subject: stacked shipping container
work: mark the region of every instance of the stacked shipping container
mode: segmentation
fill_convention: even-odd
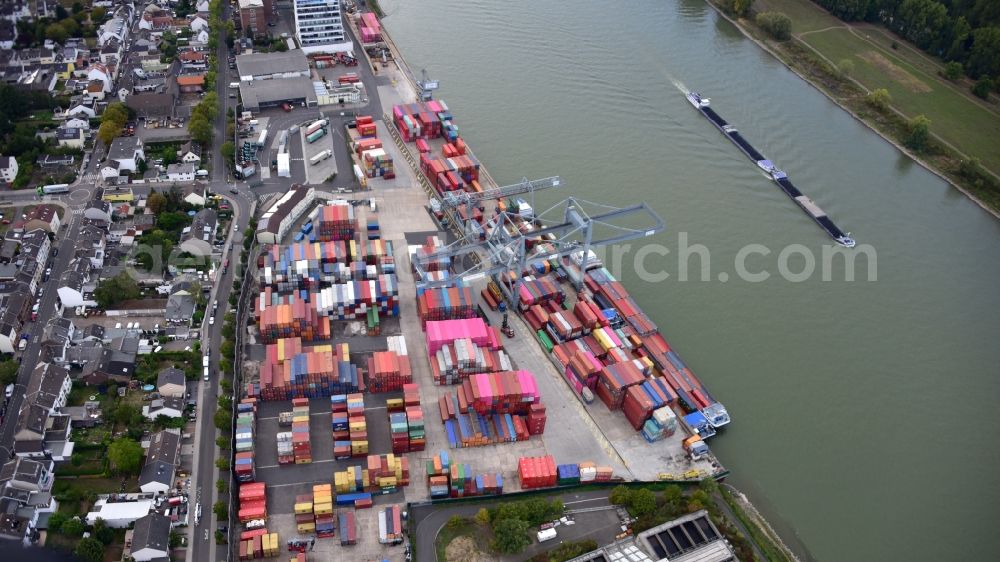
[[[348,395],[336,395],[331,397],[331,417],[335,459],[342,460],[354,457],[361,457],[368,454],[368,445],[367,426],[364,411],[363,395],[359,393],[355,393]]]
[[[367,387],[370,392],[376,393],[402,390],[404,384],[412,383],[411,367],[404,336],[389,336],[386,341],[390,350],[383,352],[374,352],[368,363]]]
[[[334,536],[336,524],[333,509],[333,492],[330,484],[313,485],[312,501],[314,532],[317,538],[326,538]]]
[[[399,505],[391,505],[378,512],[378,528],[379,542],[383,544],[397,544],[403,540],[404,528],[402,518],[402,511]]]
[[[403,386],[404,397],[400,399],[393,399],[387,400],[387,409],[389,417],[392,446],[393,453],[398,454],[424,450],[426,438],[423,413],[420,404],[418,385],[410,383]]]
[[[309,401],[307,398],[296,398],[292,400],[292,422],[291,441],[295,464],[307,464],[312,462],[312,452],[309,432],[310,428]]]

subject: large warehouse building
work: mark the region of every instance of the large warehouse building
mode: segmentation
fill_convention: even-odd
[[[237,70],[241,81],[264,80],[283,78],[306,77],[310,76],[309,64],[304,52],[300,48],[284,52],[266,53],[258,53],[236,56]]]
[[[298,76],[299,77],[267,80],[256,80],[240,83],[240,96],[245,110],[255,112],[265,109],[277,107],[285,103],[299,106],[314,107],[319,103],[313,81],[306,77]]]
[[[341,8],[339,0],[294,0],[295,28],[296,34],[303,51],[310,53],[322,52],[327,53],[353,51],[353,44],[347,37],[343,25]]]

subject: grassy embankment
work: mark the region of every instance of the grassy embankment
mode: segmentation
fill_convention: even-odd
[[[851,25],[841,21],[807,0],[758,0],[749,17],[736,19],[738,25],[791,68],[885,137],[972,196],[995,214],[1000,214],[1000,182],[995,174],[1000,175],[1000,109],[991,103],[973,98],[964,84],[950,82],[935,73],[942,65],[883,30],[869,25]],[[792,21],[792,39],[776,42],[753,21],[753,14],[766,11],[784,12]],[[910,132],[908,120],[921,114],[930,119],[932,138],[925,148],[919,149],[905,147]],[[884,88],[892,97],[888,108],[880,108],[869,103],[868,92]],[[724,0],[711,1],[724,12]],[[845,59],[851,68],[844,73],[840,68]]]

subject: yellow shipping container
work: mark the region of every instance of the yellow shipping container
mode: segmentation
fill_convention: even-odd
[[[310,347],[310,351],[318,353],[333,353],[333,346],[329,344],[321,345]]]
[[[351,446],[352,454],[362,454],[367,453],[369,449],[369,445],[368,441],[353,441]]]
[[[304,534],[313,533],[315,530],[315,526],[314,522],[310,522],[304,523],[297,524],[297,532],[300,534]]]
[[[395,399],[390,399],[386,401],[386,406],[388,410],[402,409],[403,405],[403,400],[398,398],[393,398]]]
[[[314,514],[319,515],[328,515],[332,513],[333,509],[333,503],[324,503],[322,504],[315,504],[314,509]]]
[[[313,489],[314,493],[326,491],[327,492],[331,491],[331,485],[329,484],[317,484],[312,487],[314,488]]]
[[[377,483],[377,485],[381,487],[393,487],[397,485],[397,479],[394,477],[379,477]]]
[[[294,506],[294,514],[304,514],[311,513],[313,508],[313,503],[296,503]]]

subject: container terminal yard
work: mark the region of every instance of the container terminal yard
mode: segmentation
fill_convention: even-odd
[[[264,202],[244,287],[250,304],[234,435],[233,555],[248,560],[290,547],[310,550],[309,556],[403,560],[400,506],[448,497],[485,496],[588,482],[627,480],[693,481],[727,475],[706,444],[731,418],[618,281],[598,262],[591,247],[646,236],[664,229],[663,221],[642,203],[621,209],[576,200],[558,177],[499,185],[460,137],[459,120],[445,102],[431,97],[427,81],[414,79],[386,36],[381,36],[398,66],[380,64],[393,78],[393,86],[377,85],[381,107],[368,107],[340,124],[362,191],[347,196],[300,183]],[[560,187],[568,198],[547,211],[533,208],[534,191]],[[641,219],[642,228],[621,227],[601,239],[592,223],[613,224],[616,218]],[[339,124],[325,119],[306,125],[300,135],[332,130]],[[370,20],[362,20],[366,37],[381,33]]]

